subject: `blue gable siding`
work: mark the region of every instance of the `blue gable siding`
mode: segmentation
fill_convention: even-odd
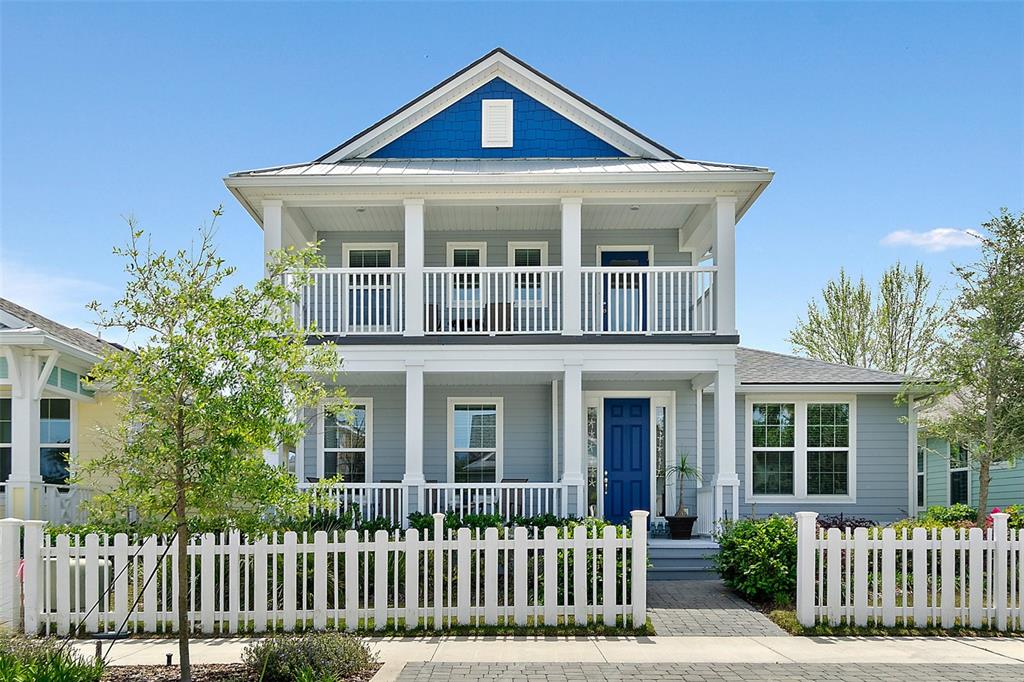
[[[508,158],[571,157],[622,157],[627,155],[500,78],[494,79],[372,154],[370,158]],[[482,103],[483,99],[513,99],[514,146],[510,148],[485,148],[481,146],[482,128]]]

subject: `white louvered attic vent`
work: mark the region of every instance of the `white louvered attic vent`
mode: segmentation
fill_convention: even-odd
[[[491,100],[482,100],[482,148],[509,148],[513,146],[513,99],[493,99]]]

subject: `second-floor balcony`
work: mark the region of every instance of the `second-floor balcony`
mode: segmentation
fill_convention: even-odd
[[[424,335],[567,334],[565,322],[571,310],[578,311],[579,333],[588,334],[643,335],[666,334],[714,334],[716,330],[716,266],[584,267],[579,270],[578,287],[567,287],[563,266],[534,267],[424,267],[421,283],[408,281],[405,268],[328,268],[313,270],[309,284],[301,287],[296,314],[301,325],[315,334],[344,336],[406,334],[409,300],[422,301],[422,322]],[[412,286],[420,286],[420,291],[410,297]]]

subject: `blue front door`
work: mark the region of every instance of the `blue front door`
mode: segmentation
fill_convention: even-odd
[[[650,399],[604,399],[604,474],[605,478],[604,515],[606,520],[616,523],[628,522],[632,510],[650,510]]]
[[[607,332],[641,332],[647,329],[647,282],[640,272],[624,272],[620,271],[604,275],[603,290],[604,295],[603,316],[603,330]],[[647,251],[601,251],[601,267],[638,268],[649,266],[649,255]]]

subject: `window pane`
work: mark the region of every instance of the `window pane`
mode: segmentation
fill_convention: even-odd
[[[969,449],[964,443],[950,444],[950,469],[965,468],[968,466],[969,456]]]
[[[12,443],[12,428],[11,405],[11,399],[4,398],[0,400],[0,443],[7,444]]]
[[[753,489],[755,494],[772,495],[793,495],[793,482],[794,478],[793,463],[794,453],[790,451],[753,452]]]
[[[926,488],[926,483],[924,474],[918,474],[917,479],[917,507],[921,508],[925,508]]]
[[[329,478],[340,475],[344,481],[355,483],[365,483],[365,452],[329,452],[325,454],[324,469],[325,477]]]
[[[366,414],[365,405],[353,405],[351,411],[335,413],[325,410],[324,448],[365,448],[366,428]]]
[[[844,451],[814,451],[807,453],[807,494],[812,495],[843,495],[848,494],[848,453]]]
[[[596,407],[587,407],[587,465],[588,487],[588,515],[597,515],[597,506],[599,490],[598,475],[598,413]]]
[[[922,446],[918,446],[917,451],[917,473],[925,473],[925,461],[926,457],[925,452],[925,448]]]
[[[388,249],[367,249],[365,250],[353,250],[349,251],[349,267],[377,267],[384,268],[391,267],[391,251]]]
[[[791,404],[753,404],[751,416],[753,427],[753,447],[795,447],[795,406]]]
[[[40,449],[40,474],[44,483],[65,483],[69,480],[68,452],[66,448],[57,448],[45,447]]]
[[[453,249],[453,267],[480,267],[480,249]]]
[[[70,399],[51,399],[47,398],[40,401],[40,443],[46,444],[53,443],[71,443]]]
[[[514,254],[514,265],[518,267],[538,267],[542,265],[541,260],[541,249],[537,248],[516,248]]]
[[[0,483],[8,481],[11,471],[11,447],[4,447],[0,449]]]
[[[454,444],[456,449],[475,448],[496,448],[496,405],[488,404],[478,405],[455,405],[454,410]]]
[[[848,448],[849,440],[849,405],[845,404],[809,404],[807,410],[807,447]]]
[[[656,409],[656,469],[657,473],[656,482],[656,515],[666,516],[666,477],[665,470],[667,463],[666,428],[667,421],[666,408],[659,405]],[[681,488],[681,481],[677,481],[677,487]]]
[[[969,471],[963,470],[950,473],[950,504],[969,504]]]
[[[457,451],[454,453],[455,483],[491,483],[496,482],[496,452],[461,452]]]

